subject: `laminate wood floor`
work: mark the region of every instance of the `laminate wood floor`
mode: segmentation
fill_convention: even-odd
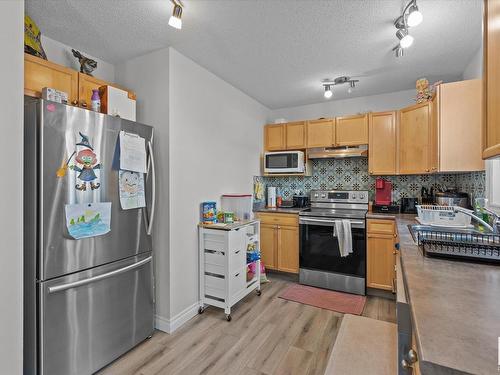
[[[271,276],[271,283],[262,285],[262,296],[251,294],[232,308],[232,321],[228,323],[222,310],[210,307],[201,315],[194,318],[172,335],[157,330],[152,338],[144,342],[99,372],[100,375],[119,375],[136,374],[143,375],[166,374],[194,375],[198,374],[237,375],[284,374],[323,375],[332,348],[342,321],[343,314],[281,299],[276,296],[292,282],[281,277]],[[396,321],[395,302],[387,299],[369,296],[363,314],[368,317],[392,322]]]

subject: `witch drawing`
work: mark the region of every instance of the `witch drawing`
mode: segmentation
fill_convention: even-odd
[[[75,154],[76,154],[75,161],[82,166],[72,165],[69,168],[80,173],[77,177],[81,182],[80,184],[75,184],[75,189],[82,191],[87,191],[87,183],[89,183],[92,190],[96,190],[100,187],[100,183],[95,182],[96,178],[95,170],[101,168],[101,164],[97,162],[97,158],[87,136],[79,132],[82,139],[76,146],[81,146],[83,149],[72,154],[68,160],[67,165]]]

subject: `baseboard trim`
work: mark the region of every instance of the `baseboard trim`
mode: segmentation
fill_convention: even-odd
[[[168,319],[158,315],[155,315],[155,328],[162,331],[170,334],[174,332],[191,319],[198,314],[199,302],[196,302],[179,313],[172,318]]]

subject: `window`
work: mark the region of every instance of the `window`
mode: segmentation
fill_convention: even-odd
[[[488,206],[492,209],[500,213],[500,157],[499,159],[487,160],[486,163],[486,196],[488,199]]]

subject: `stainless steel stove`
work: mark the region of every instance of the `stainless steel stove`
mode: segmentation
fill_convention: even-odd
[[[313,190],[310,194],[311,208],[299,213],[300,235],[300,264],[299,283],[334,290],[364,295],[366,294],[366,214],[368,210],[368,191],[333,191]],[[339,248],[338,239],[335,232],[335,222],[339,220],[346,220],[350,223],[353,252],[347,256],[342,257]]]

